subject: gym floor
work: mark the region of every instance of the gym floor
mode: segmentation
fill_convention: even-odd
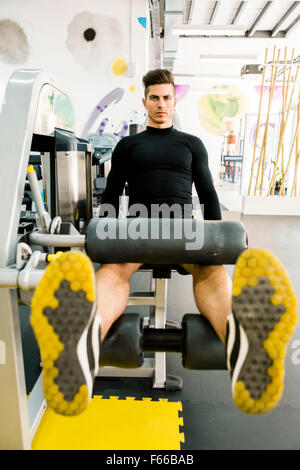
[[[299,321],[286,354],[285,387],[283,398],[277,408],[270,415],[260,416],[248,416],[238,411],[232,402],[230,377],[228,371],[192,371],[182,368],[180,355],[174,354],[167,354],[167,374],[178,375],[184,379],[182,391],[170,392],[152,389],[152,379],[116,378],[96,378],[94,394],[103,398],[118,397],[120,401],[133,396],[138,402],[146,397],[161,403],[165,398],[168,403],[180,403],[177,413],[179,418],[177,423],[179,442],[177,449],[188,450],[214,449],[221,450],[275,450],[300,449],[300,351],[300,323]],[[278,256],[287,269],[295,288],[298,299],[300,299],[300,265],[299,261],[300,243],[300,217],[252,216],[245,216],[238,212],[223,211],[223,220],[240,220],[245,226],[248,232],[249,246],[266,248]],[[197,309],[193,298],[191,276],[183,276],[173,273],[168,285],[168,319],[180,322],[184,313],[196,313]],[[28,308],[21,306],[20,311],[27,393],[30,392],[40,373],[38,350],[29,323]],[[149,288],[148,273],[134,274],[132,281],[132,291],[140,291]],[[147,313],[148,307],[128,307],[125,311]],[[233,276],[234,266],[227,266],[229,274]]]

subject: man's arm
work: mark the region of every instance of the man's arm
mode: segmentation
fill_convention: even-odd
[[[112,206],[115,211],[116,217],[118,217],[119,209],[119,197],[122,195],[126,181],[126,143],[123,138],[116,146],[113,152],[111,160],[111,168],[107,178],[107,183],[106,188],[102,196],[102,199],[100,207],[100,212],[99,216],[102,217],[107,216],[106,209],[104,204],[108,204]]]
[[[197,138],[194,143],[193,148],[193,156],[192,171],[193,179],[200,203],[203,207],[202,212],[205,220],[221,220],[222,218],[219,200],[214,186],[211,173],[208,164],[208,155],[205,147],[201,140]]]

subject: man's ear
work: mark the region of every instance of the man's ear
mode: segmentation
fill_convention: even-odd
[[[142,102],[145,108],[146,108],[146,99],[144,98],[142,98]]]

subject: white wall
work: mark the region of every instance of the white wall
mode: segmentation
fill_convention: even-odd
[[[209,160],[209,165],[213,179],[217,178],[221,153],[221,148],[222,138],[209,133],[201,126],[197,110],[197,104],[201,96],[196,94],[188,93],[182,100],[177,103],[177,111],[181,125],[181,130],[197,136],[202,140],[208,152]]]
[[[133,109],[137,109],[143,116],[144,110],[141,103],[142,89],[142,76],[145,72],[147,67],[147,33],[145,29],[139,22],[137,18],[146,16],[146,0],[133,0],[131,12],[131,0],[84,0],[70,0],[66,1],[58,0],[11,0],[5,2],[1,2],[0,21],[7,18],[16,22],[22,27],[27,37],[29,48],[29,58],[23,63],[5,63],[5,47],[0,45],[0,99],[9,77],[13,71],[19,68],[32,68],[45,70],[55,77],[58,86],[70,96],[74,106],[76,121],[75,129],[79,136],[90,114],[100,100],[108,93],[117,87],[123,88],[125,92],[120,102],[116,104],[112,104],[102,117],[109,117],[109,124],[106,128],[106,132],[111,132],[124,120],[128,121]],[[75,15],[83,12],[89,12],[93,14],[101,14],[119,20],[123,34],[122,38],[115,48],[113,43],[117,38],[112,34],[103,33],[97,17],[93,17],[102,41],[97,44],[97,51],[89,64],[83,65],[75,60],[66,43],[68,36],[68,28]],[[137,65],[137,77],[131,78],[126,74],[119,76],[113,75],[111,67],[114,61],[120,57],[128,63],[132,59]],[[89,26],[82,24],[78,29],[75,40],[81,40],[84,28]],[[132,28],[132,57],[130,57],[130,24]],[[136,91],[130,91],[129,86],[134,86]],[[100,122],[96,122],[93,132]],[[89,57],[87,50],[86,61]]]

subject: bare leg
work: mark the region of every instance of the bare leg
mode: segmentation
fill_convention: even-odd
[[[101,339],[103,340],[113,323],[119,318],[126,308],[130,291],[130,279],[132,274],[137,271],[142,264],[138,263],[123,263],[121,264],[104,264],[96,271],[96,296],[97,312],[101,318]]]
[[[184,264],[183,267],[193,275],[193,290],[196,304],[199,310],[207,319],[213,327],[221,340],[224,345],[225,343],[226,326],[227,316],[231,313],[232,282],[230,277],[223,266],[207,266]]]

